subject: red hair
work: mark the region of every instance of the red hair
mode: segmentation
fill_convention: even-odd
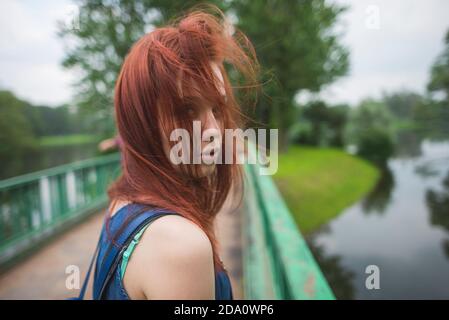
[[[207,12],[203,9],[196,9],[166,26],[146,34],[133,45],[125,59],[116,83],[114,100],[117,129],[122,140],[122,174],[110,187],[108,191],[110,199],[128,201],[166,209],[178,213],[197,224],[206,234],[211,242],[214,256],[214,265],[221,270],[223,268],[217,253],[217,243],[213,228],[214,218],[223,205],[232,185],[242,182],[241,165],[234,164],[217,164],[213,174],[204,178],[194,178],[195,165],[190,165],[180,171],[176,171],[164,151],[163,138],[172,146],[175,142],[168,141],[172,130],[181,127],[191,132],[192,128],[192,121],[186,114],[187,107],[195,106],[200,102],[218,107],[223,127],[232,129],[243,127],[243,117],[232,89],[253,89],[256,85],[258,65],[253,46],[244,34],[237,30],[232,34],[223,14],[218,8],[207,6],[214,12]],[[224,78],[225,100],[217,87],[217,78],[211,67],[211,62],[215,62],[219,67]],[[238,86],[232,86],[225,70],[225,63],[235,72],[236,78],[245,81]]]

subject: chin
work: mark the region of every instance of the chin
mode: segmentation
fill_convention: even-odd
[[[202,164],[200,169],[199,176],[200,178],[209,176],[214,172],[216,168],[216,164],[212,164],[208,165],[206,164]]]

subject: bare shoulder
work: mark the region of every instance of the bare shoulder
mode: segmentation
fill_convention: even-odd
[[[155,220],[143,235],[142,244],[144,246],[148,245],[152,246],[155,240],[159,243],[158,248],[153,248],[160,251],[160,247],[172,250],[179,250],[186,253],[195,254],[205,254],[212,253],[212,250],[210,242],[206,234],[201,228],[191,221],[183,217],[176,215],[167,215]]]
[[[214,274],[212,246],[205,232],[193,222],[183,217],[175,215],[167,215],[154,220],[143,234],[138,245],[132,254],[125,278],[125,284],[135,288],[143,293],[147,299],[214,299]]]

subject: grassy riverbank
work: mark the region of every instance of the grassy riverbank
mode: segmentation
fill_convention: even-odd
[[[279,155],[279,169],[274,178],[301,231],[306,234],[317,229],[321,225],[337,216],[346,208],[368,193],[374,186],[379,176],[378,169],[363,159],[350,155],[341,150],[326,148],[317,148],[302,146],[292,146],[287,153]]]

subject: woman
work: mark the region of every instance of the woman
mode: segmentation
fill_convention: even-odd
[[[121,139],[122,163],[122,174],[111,186],[108,191],[111,203],[102,233],[94,278],[94,298],[101,299],[232,299],[232,291],[227,273],[218,254],[218,245],[213,230],[215,217],[233,187],[241,185],[241,169],[238,164],[204,163],[174,163],[171,153],[177,142],[169,138],[176,128],[187,130],[193,140],[193,121],[200,121],[202,131],[211,130],[217,133],[210,140],[219,139],[214,149],[205,151],[211,141],[201,141],[203,159],[224,157],[222,133],[224,129],[234,129],[242,126],[242,116],[224,66],[229,65],[245,81],[238,88],[249,89],[256,87],[257,62],[252,45],[242,33],[229,28],[223,15],[218,9],[213,8],[213,14],[200,10],[193,11],[166,27],[158,28],[144,36],[133,45],[124,62],[115,87],[115,113],[118,132]],[[99,280],[102,266],[110,251],[119,249],[118,262],[104,282]],[[154,217],[151,221],[133,229],[132,240],[120,245],[120,235],[142,214]]]

